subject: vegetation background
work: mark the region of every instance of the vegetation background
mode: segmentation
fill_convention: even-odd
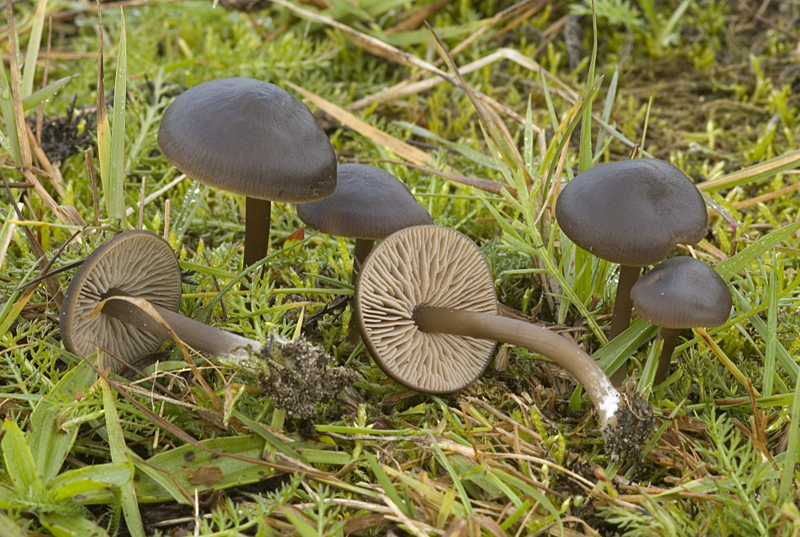
[[[0,196],[0,409],[3,414],[0,535],[12,537],[39,535],[604,535],[799,535],[800,527],[796,473],[800,392],[798,388],[798,219],[800,3],[794,1],[598,0],[594,3],[559,1],[261,0],[110,2],[96,6],[79,0],[13,1],[0,34],[5,64],[0,86],[4,186]],[[422,396],[388,381],[363,349],[346,342],[351,265],[349,241],[304,231],[291,206],[273,208],[271,255],[260,278],[246,279],[241,266],[244,199],[185,180],[159,153],[155,136],[165,107],[185,88],[229,75],[252,77],[282,85],[306,101],[329,136],[341,162],[364,162],[382,166],[407,184],[438,223],[460,230],[480,244],[496,277],[498,296],[508,311],[573,338],[608,369],[627,358],[661,419],[641,459],[609,463],[588,405],[569,376],[540,357],[518,349],[500,348],[509,363],[491,369],[466,392],[445,397]],[[266,365],[243,367],[192,356],[200,372],[193,374],[179,348],[166,344],[158,362],[129,380],[97,375],[85,362],[63,350],[58,334],[59,301],[77,262],[119,230],[135,226],[167,235],[186,270],[182,313],[265,342],[271,334],[308,338],[364,377],[333,400],[318,404],[315,417],[283,419],[262,387]],[[684,331],[672,375],[661,386],[650,387],[658,345],[655,328],[640,320],[610,345],[605,335],[613,302],[615,267],[571,248],[550,214],[555,186],[593,164],[645,154],[672,161],[698,183],[713,209],[710,235],[687,253],[709,262],[730,283],[735,305],[730,322],[713,331]],[[442,39],[469,86],[492,100],[484,120],[435,47],[425,20]]]

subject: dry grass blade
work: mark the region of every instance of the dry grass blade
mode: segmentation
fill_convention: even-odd
[[[770,160],[724,176],[714,180],[699,184],[697,189],[704,190],[714,190],[734,186],[755,180],[769,177],[790,169],[795,168],[800,165],[800,151],[793,151],[789,153]]]
[[[443,43],[430,25],[425,23],[440,53],[448,66],[453,72],[475,108],[483,126],[502,159],[511,170],[520,169],[524,175],[526,183],[530,184],[532,180],[516,147],[508,129],[496,113],[484,107],[477,98],[474,91],[463,78],[457,66]]]
[[[490,180],[471,177],[440,171],[420,165],[396,161],[388,159],[376,159],[371,162],[383,162],[402,165],[422,171],[462,185],[467,185],[491,193],[502,195],[503,191],[507,191],[511,195],[516,197],[518,191],[514,187]]]
[[[581,96],[557,77],[544,68],[536,61],[514,49],[506,48],[501,48],[491,54],[464,66],[459,70],[463,73],[468,73],[486,66],[498,61],[510,61],[534,73],[541,73],[550,81],[558,87],[548,88],[571,104],[577,103]],[[429,79],[415,82],[405,81],[353,102],[346,107],[350,110],[357,110],[368,106],[375,101],[386,104],[398,99],[421,92],[434,87],[444,81],[436,78]],[[633,142],[599,116],[593,113],[592,118],[599,126],[613,137],[630,148],[634,148],[637,144]],[[519,123],[525,125],[524,118],[513,112],[507,112],[505,108],[492,107],[504,113]],[[544,140],[544,131],[539,127],[533,124],[534,131],[540,136],[540,148],[546,147]],[[643,155],[653,158],[648,152],[642,151]],[[480,92],[474,92],[478,97],[482,99]]]
[[[61,198],[62,199],[67,195],[62,184],[62,178],[59,170],[53,167],[51,163],[31,129],[26,122],[26,128],[28,140],[33,149],[35,155],[39,163],[47,174],[47,176],[56,191]],[[42,132],[40,128],[38,132]]]
[[[22,102],[22,92],[18,61],[16,54],[10,55],[10,77],[11,93],[12,97],[20,151],[23,168],[30,168],[32,164],[32,160],[30,147],[25,129],[25,119]],[[9,50],[15,50],[17,49],[12,3],[7,1],[6,8],[8,30]]]
[[[385,31],[385,34],[389,35],[401,32],[412,30],[418,28],[430,16],[437,12],[453,0],[436,0],[434,3],[420,8],[414,11],[401,22]]]
[[[422,165],[434,161],[428,154],[398,139],[373,127],[342,108],[288,81],[285,84],[318,107],[348,127],[378,144],[385,147],[399,156],[417,165]]]
[[[56,202],[34,175],[32,171],[32,155],[22,103],[22,90],[17,56],[13,54],[9,58],[10,66],[10,90],[11,94],[22,168],[21,172],[47,206],[60,221],[65,224],[81,225],[80,220],[75,218],[76,212],[61,210]],[[7,22],[9,30],[8,37],[10,50],[16,50],[16,39],[14,25],[12,5],[9,1],[6,5]]]
[[[693,328],[693,331],[702,338],[712,352],[737,380],[745,387],[752,386],[749,380],[733,362],[722,350],[711,337],[703,328]],[[754,390],[757,396],[759,396],[758,392]]]
[[[754,205],[765,202],[795,191],[800,190],[800,183],[798,183],[758,196],[737,202],[733,204],[733,208],[740,209]]]
[[[108,300],[120,300],[131,303],[148,314],[152,318],[169,333],[174,342],[178,345],[188,366],[189,366],[196,380],[202,387],[218,412],[224,415],[224,408],[222,403],[208,384],[189,355],[185,345],[169,324],[147,300],[138,297],[128,296],[116,296],[112,298],[107,298],[99,302],[85,318],[92,319],[98,316]]]
[[[333,19],[298,7],[287,0],[273,0],[277,4],[281,5],[303,17],[319,22],[341,31],[353,39],[366,51],[391,61],[410,67],[419,68],[437,75],[455,85],[459,85],[458,81],[432,64],[368,35],[358,31]],[[473,90],[475,96],[484,103],[520,123],[524,125],[524,118],[509,108],[480,92]]]
[[[497,25],[518,16],[516,20],[494,34],[495,37],[502,35],[507,31],[536,13],[549,2],[541,0],[524,0],[505,9],[491,17],[485,24],[450,51],[452,56],[456,56],[487,33],[491,29]],[[386,93],[399,92],[407,94],[408,88],[416,87],[419,79],[423,73],[419,72],[412,76],[407,80],[397,84],[390,88],[386,88]],[[369,96],[357,102],[359,107],[366,106],[373,101]],[[433,79],[420,83],[427,86],[433,81],[433,85],[440,83],[440,79]],[[444,60],[440,58],[432,64],[436,66],[440,65]],[[467,73],[466,66],[462,69],[462,73]],[[384,96],[383,90],[376,95]]]
[[[144,198],[139,204],[140,209],[143,205],[141,204],[147,205],[180,183],[188,177],[184,174],[181,174],[167,184]],[[136,210],[132,207],[128,207],[126,210],[126,215],[129,216]],[[165,201],[169,203],[169,200]]]

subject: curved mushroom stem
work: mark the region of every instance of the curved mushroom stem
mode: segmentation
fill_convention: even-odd
[[[249,267],[264,258],[267,254],[269,245],[270,229],[271,201],[254,198],[248,196],[246,199],[246,213],[244,266]]]
[[[369,253],[372,251],[375,241],[371,239],[362,239],[356,238],[353,253],[353,267],[351,279],[351,283],[355,286],[360,269]],[[347,341],[353,344],[357,344],[360,338],[354,315],[348,327]]]
[[[499,341],[519,346],[544,355],[573,375],[584,388],[599,415],[604,432],[617,424],[617,414],[622,403],[620,395],[603,371],[598,366],[594,359],[569,340],[543,328],[529,323],[492,314],[421,305],[414,308],[413,319],[419,329],[425,332],[442,333]]]
[[[633,304],[631,297],[631,289],[639,278],[641,271],[641,267],[637,267],[624,265],[620,265],[619,281],[616,294],[609,339],[613,339],[624,331],[630,326]],[[614,386],[622,386],[627,375],[627,359],[617,370],[610,375],[611,380]]]
[[[150,304],[169,325],[179,338],[189,346],[198,350],[219,356],[235,356],[236,349],[244,349],[255,353],[263,346],[257,341],[212,327],[152,303]],[[115,300],[111,297],[102,308],[102,314],[108,315],[139,329],[150,333],[165,340],[171,339],[170,333],[146,312],[135,305],[124,300]]]
[[[666,328],[662,327],[660,333],[663,340],[663,344],[661,353],[659,357],[659,363],[654,380],[654,385],[658,385],[666,379],[668,375],[672,356],[679,336],[679,329]]]
[[[419,330],[501,341],[523,347],[546,356],[573,375],[583,386],[598,413],[606,451],[612,461],[639,456],[641,445],[651,436],[655,423],[653,411],[641,394],[636,392],[633,382],[628,382],[622,396],[592,358],[569,340],[538,326],[493,314],[421,305],[414,309],[412,317]]]

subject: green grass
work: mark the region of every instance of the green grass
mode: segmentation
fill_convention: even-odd
[[[144,206],[142,227],[163,235],[169,201],[169,238],[186,272],[182,314],[262,341],[275,334],[291,337],[311,318],[303,335],[364,377],[309,419],[286,418],[283,430],[272,429],[281,413],[263,393],[259,371],[194,356],[211,392],[198,385],[175,345],[164,344],[162,361],[135,380],[101,379],[62,347],[58,332],[58,304],[78,261],[117,231],[136,226],[143,177],[147,197],[179,176],[160,153],[155,140],[162,111],[182,89],[222,76],[251,76],[281,85],[293,84],[329,102],[329,113],[408,79],[428,79],[424,60],[453,75],[417,14],[435,4],[381,0],[279,5],[249,14],[184,0],[126,7],[123,20],[118,7],[103,3],[105,88],[111,132],[100,163],[94,122],[78,125],[91,131],[102,217],[97,223],[83,148],[57,162],[64,182],[53,186],[36,154],[26,170],[13,101],[23,102],[30,124],[65,117],[73,95],[80,109],[92,110],[97,101],[97,15],[82,4],[52,0],[14,6],[20,64],[18,78],[6,66],[0,84],[6,181],[40,180],[54,204],[27,189],[10,189],[23,203],[18,216],[5,188],[0,196],[0,408],[5,416],[0,490],[0,533],[162,535],[181,529],[203,535],[328,535],[359,534],[581,535],[796,535],[800,526],[797,473],[800,345],[798,253],[798,180],[800,125],[794,30],[782,26],[798,13],[796,4],[769,5],[759,16],[731,3],[596,1],[596,44],[590,3],[539,4],[492,22],[509,1],[449,2],[426,16],[459,67],[501,52],[497,60],[462,75],[465,83],[514,113],[498,112],[449,82],[350,110],[359,120],[397,139],[387,144],[319,111],[340,161],[377,163],[405,182],[435,219],[475,239],[488,258],[502,304],[573,337],[607,369],[629,357],[662,420],[641,461],[608,462],[589,404],[569,376],[539,356],[515,348],[504,372],[491,368],[464,393],[439,397],[417,395],[388,380],[367,354],[346,341],[350,308],[328,308],[350,293],[351,242],[308,231],[301,242],[288,239],[302,224],[288,205],[273,205],[271,254],[260,279],[242,274],[243,198],[182,180]],[[653,326],[638,320],[622,337],[607,343],[616,267],[573,248],[550,214],[552,185],[596,163],[629,158],[632,140],[647,154],[672,161],[694,179],[727,217],[711,216],[708,239],[692,250],[728,280],[735,299],[731,322],[709,332],[712,344],[693,331],[683,331],[675,370],[662,386],[648,387],[645,364],[656,356]],[[492,194],[404,165],[403,155],[419,155],[398,142],[410,142],[436,172],[495,181],[516,189],[518,196]],[[580,13],[579,32],[566,44],[562,16]],[[60,266],[69,269],[26,289],[17,286]],[[59,253],[80,221],[91,223]],[[9,51],[8,29],[0,29],[4,55]],[[366,46],[365,35],[386,44]],[[119,204],[135,210],[122,219]],[[80,502],[64,501],[80,490]]]

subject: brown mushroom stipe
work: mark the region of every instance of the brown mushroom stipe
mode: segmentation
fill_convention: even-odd
[[[165,157],[185,174],[207,185],[246,196],[247,202],[245,249],[245,265],[249,266],[266,256],[269,239],[271,201],[294,203],[308,202],[331,195],[336,185],[336,157],[333,147],[305,104],[278,86],[250,78],[227,78],[206,82],[189,89],[175,99],[165,112],[158,134],[158,145]]]
[[[296,205],[298,217],[308,226],[324,233],[354,239],[352,283],[355,284],[360,267],[372,249],[375,242],[401,229],[417,225],[433,225],[433,219],[426,209],[419,204],[410,190],[404,183],[388,172],[375,166],[356,163],[339,165],[337,172],[337,186],[332,196],[313,202]],[[354,344],[359,340],[354,319],[350,324],[347,339]]]
[[[685,256],[670,259],[658,265],[644,275],[633,287],[631,294],[634,307],[638,315],[652,324],[662,327],[661,336],[664,341],[654,382],[658,384],[664,381],[668,375],[669,367],[680,329],[696,327],[703,327],[707,328],[721,326],[728,321],[732,305],[732,296],[725,282],[713,268],[694,258]]]
[[[612,339],[630,326],[631,310],[630,291],[638,279],[642,267],[657,263],[669,255],[679,243],[695,244],[705,236],[708,225],[707,211],[701,193],[686,175],[670,163],[655,159],[637,159],[595,166],[579,174],[564,187],[557,200],[556,216],[561,229],[578,246],[601,258],[621,265],[610,333]],[[617,386],[625,379],[626,369],[624,365],[611,378]]]
[[[114,237],[96,249],[86,260],[73,278],[66,292],[60,315],[60,331],[65,348],[70,352],[86,357],[95,352],[98,346],[126,362],[144,354],[155,352],[164,340],[169,339],[169,333],[144,311],[128,302],[111,298],[120,295],[146,299],[185,343],[199,350],[219,355],[229,354],[239,347],[254,351],[262,347],[259,342],[217,329],[176,313],[180,303],[181,293],[181,274],[178,261],[169,243],[157,235],[146,231],[126,231]],[[118,372],[124,368],[124,364],[108,356],[105,363]],[[88,318],[99,302],[111,297],[106,303],[98,316]]]
[[[614,459],[636,454],[653,429],[652,410],[637,396],[631,400],[622,397],[592,358],[567,339],[535,325],[498,315],[493,279],[485,257],[469,238],[454,230],[439,226],[418,226],[396,232],[375,248],[365,262],[358,279],[355,297],[357,318],[365,344],[378,364],[394,380],[417,391],[428,393],[446,393],[461,389],[477,379],[487,365],[498,340],[527,348],[546,356],[575,376],[583,386],[597,410],[608,453]]]

